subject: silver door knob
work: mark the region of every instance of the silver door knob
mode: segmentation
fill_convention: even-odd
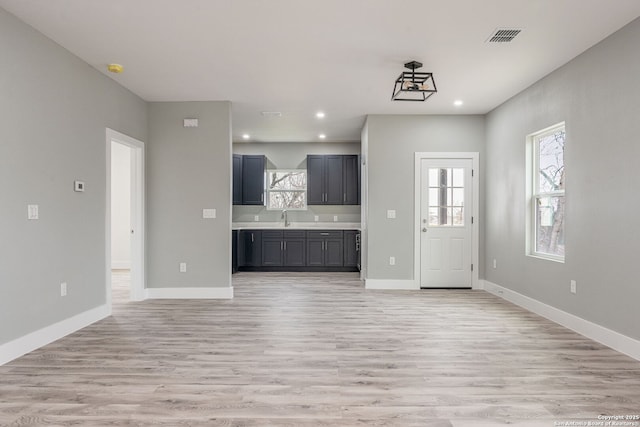
[[[422,227],[422,232],[427,232],[427,228],[425,226],[423,229]]]

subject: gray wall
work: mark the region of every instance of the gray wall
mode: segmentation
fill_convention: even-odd
[[[368,145],[367,168],[368,174],[367,251],[367,279],[409,280],[414,278],[414,156],[414,152],[480,152],[480,213],[483,209],[484,179],[484,161],[485,157],[484,142],[485,132],[483,116],[373,115],[369,115],[367,121]],[[482,218],[480,218],[480,248],[484,246],[484,230]],[[386,219],[387,209],[396,209],[396,219]],[[388,261],[390,256],[396,256],[396,265],[390,266]],[[480,252],[480,264],[485,263]],[[479,273],[482,279],[482,268]]]
[[[149,104],[149,141],[146,160],[147,180],[147,288],[181,287],[224,287],[231,285],[231,102],[170,102]],[[183,128],[183,118],[199,118],[199,128]],[[202,219],[202,208],[216,208],[217,219]],[[179,262],[187,262],[187,273],[179,273]]]
[[[266,154],[268,169],[306,169],[306,154],[360,154],[360,142],[342,143],[248,143],[238,142],[233,144],[233,152],[237,154]],[[360,222],[360,206],[309,206],[306,211],[290,211],[288,218],[294,222],[314,222],[314,216],[318,216],[320,222],[333,222],[333,218],[337,215],[339,222]],[[270,211],[261,206],[243,206],[235,205],[233,209],[233,222],[249,222],[254,221],[254,216],[258,215],[261,222],[281,221],[281,211]]]
[[[106,126],[143,141],[147,140],[147,114],[145,102],[0,8],[0,55],[3,64],[0,68],[0,128],[2,133],[0,144],[0,343],[5,343],[21,336],[106,303],[105,286]],[[39,204],[41,220],[27,221],[27,204]],[[86,191],[78,194],[72,190],[75,179],[86,181]],[[60,298],[60,284],[65,280],[68,284],[68,296]]]
[[[486,279],[490,281],[636,339],[640,339],[637,315],[640,292],[637,267],[640,251],[640,225],[635,214],[639,208],[640,175],[638,171],[640,123],[640,85],[637,80],[640,75],[640,19],[635,21],[496,109],[487,116]],[[566,178],[566,260],[565,264],[525,257],[525,136],[560,121],[566,121],[567,140],[565,150]],[[577,280],[577,295],[570,294],[570,279]],[[497,259],[497,270],[491,266],[493,258]]]

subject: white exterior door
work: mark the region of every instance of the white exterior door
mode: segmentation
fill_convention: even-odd
[[[472,159],[421,159],[420,237],[420,267],[421,273],[420,288],[472,288],[472,229],[473,225],[472,210],[473,203],[472,184]]]

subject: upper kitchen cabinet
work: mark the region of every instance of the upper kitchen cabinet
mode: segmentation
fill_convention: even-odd
[[[359,204],[359,162],[357,155],[307,155],[307,189],[308,205],[355,205]]]
[[[234,154],[233,157],[233,205],[242,205],[242,155],[238,155]]]
[[[264,192],[266,159],[264,155],[233,155],[233,205],[264,205]]]

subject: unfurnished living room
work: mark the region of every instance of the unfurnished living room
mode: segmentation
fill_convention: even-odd
[[[640,2],[636,0],[182,0],[0,0],[0,426],[432,426],[640,426],[640,324],[638,320],[640,229],[632,209],[639,208],[640,108]]]

